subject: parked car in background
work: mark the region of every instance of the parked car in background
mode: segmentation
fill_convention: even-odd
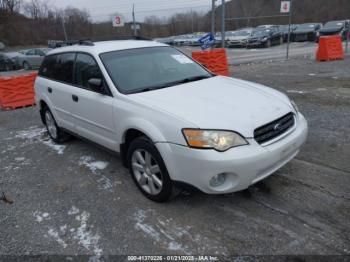
[[[11,70],[17,70],[21,68],[22,68],[22,67],[19,62],[19,56],[21,56],[21,53],[17,52],[7,52],[2,54],[7,57],[9,59],[10,59],[13,64],[13,68],[12,66]]]
[[[347,34],[349,30],[349,21],[329,21],[331,22],[327,22],[320,31],[319,34],[319,36],[335,35],[341,35],[343,40],[345,40],[347,36]]]
[[[279,30],[275,28],[266,29],[262,28],[257,28],[252,31],[252,35],[248,38],[247,46],[248,48],[255,47],[270,47],[273,45],[278,45],[283,43],[283,39]]]
[[[0,71],[9,71],[17,69],[16,66],[16,61],[13,59],[6,53],[0,53]]]
[[[0,42],[0,50],[4,50],[6,47],[4,43]]]
[[[232,32],[232,33],[227,39],[227,46],[230,47],[247,47],[248,40],[251,36],[253,31],[253,28],[248,28],[244,29]]]
[[[281,25],[280,24],[279,29],[283,38],[283,41],[286,42],[288,41],[288,37],[289,25]],[[293,34],[296,29],[298,25],[295,24],[291,24],[290,27],[290,41],[293,41],[293,38],[294,34]]]
[[[308,41],[313,42],[317,41],[320,29],[322,28],[322,24],[320,23],[304,23],[306,24],[301,24],[297,26],[293,33],[293,40],[297,42],[303,42]]]
[[[158,41],[157,42],[170,45],[174,45],[174,41],[175,37],[171,36],[172,37],[157,38],[154,39],[154,41]]]
[[[24,50],[20,52],[22,54],[18,57],[18,61],[21,66],[25,69],[28,70],[36,68],[39,68],[45,56],[51,49],[49,48],[38,48],[34,49]]]
[[[261,29],[269,29],[273,28],[277,30],[279,29],[279,25],[261,25],[256,28]]]

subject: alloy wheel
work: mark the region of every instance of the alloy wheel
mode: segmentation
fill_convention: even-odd
[[[160,193],[162,189],[163,185],[163,177],[159,165],[152,155],[147,151],[143,149],[138,149],[133,152],[131,161],[132,169],[134,175],[137,182],[142,189],[149,194],[156,195]]]
[[[49,111],[46,111],[45,114],[45,118],[47,129],[49,133],[52,138],[57,139],[57,128],[54,119],[52,115]]]

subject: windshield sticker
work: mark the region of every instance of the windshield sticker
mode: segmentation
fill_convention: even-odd
[[[172,55],[173,58],[177,61],[182,64],[190,64],[195,63],[192,60],[187,57],[183,55]]]

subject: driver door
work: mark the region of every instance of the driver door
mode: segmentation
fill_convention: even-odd
[[[113,97],[109,89],[104,80],[98,65],[95,60],[91,55],[83,53],[78,53],[76,59],[74,75],[74,82],[77,87],[73,89],[71,98],[73,101],[73,115],[75,126],[75,131],[77,134],[112,150],[117,150],[116,135],[113,113]],[[89,86],[88,81],[93,78],[103,79],[104,92],[97,92],[92,90]]]

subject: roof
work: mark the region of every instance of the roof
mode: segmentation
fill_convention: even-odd
[[[94,45],[82,45],[76,44],[78,45],[67,46],[54,49],[47,54],[53,54],[65,52],[77,52],[82,51],[98,55],[102,53],[120,50],[134,49],[138,48],[155,47],[168,46],[168,45],[153,41],[133,40],[113,40],[115,41],[110,41],[94,42]]]

